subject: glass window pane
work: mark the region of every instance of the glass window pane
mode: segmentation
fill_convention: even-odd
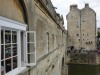
[[[13,43],[17,43],[17,32],[16,31],[12,31],[12,41]]]
[[[5,30],[5,43],[11,43],[11,31],[7,30]]]
[[[6,61],[5,59],[5,64],[6,72],[12,71],[11,70],[11,59],[7,59]]]
[[[17,57],[13,57],[13,69],[17,68]]]
[[[5,59],[4,58],[4,45],[1,45],[1,60]]]
[[[28,42],[34,42],[34,33],[27,33],[27,38]]]
[[[35,48],[34,43],[28,43],[27,47],[28,49],[27,48],[28,52],[28,53],[35,52]]]
[[[35,63],[35,53],[31,54],[28,54],[28,63]]]
[[[17,55],[17,44],[13,44],[15,45],[12,45],[13,56]]]
[[[1,75],[4,75],[5,71],[4,66],[4,61],[1,61]]]
[[[5,57],[7,58],[11,57],[11,45],[9,44],[10,45],[5,45]]]
[[[1,44],[4,44],[4,30],[1,30]]]
[[[5,30],[2,29],[1,32],[1,75],[6,75],[3,73],[7,73],[12,70],[16,68],[17,68],[18,64],[18,60],[17,51],[17,31]]]

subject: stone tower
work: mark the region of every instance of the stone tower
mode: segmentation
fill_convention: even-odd
[[[74,46],[75,49],[80,49],[91,50],[95,50],[96,48],[96,14],[94,10],[89,7],[89,4],[85,4],[85,7],[82,9],[81,10],[77,8],[77,5],[71,5],[70,7],[70,11],[67,16],[67,21],[68,35],[68,45],[70,46]]]

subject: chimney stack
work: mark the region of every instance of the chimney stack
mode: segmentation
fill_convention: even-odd
[[[77,5],[71,5],[70,7],[70,11],[74,9],[77,9]]]
[[[89,4],[87,3],[86,2],[85,7],[89,7]]]

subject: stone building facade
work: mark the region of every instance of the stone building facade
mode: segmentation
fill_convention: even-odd
[[[62,65],[64,62],[65,53],[66,47],[66,38],[67,34],[65,29],[63,25],[64,23],[63,16],[60,16],[55,10],[53,5],[52,4],[51,0],[10,0],[0,0],[0,46],[1,44],[0,49],[0,75],[61,75],[61,71]]]
[[[89,7],[89,4],[85,4],[85,7],[82,9],[81,10],[77,8],[77,5],[71,5],[70,7],[70,11],[67,16],[67,23],[68,27],[67,25],[68,31],[68,38],[69,44],[68,42],[69,46],[74,46],[75,49],[80,49],[91,50],[95,50],[96,48],[96,14],[94,10]]]

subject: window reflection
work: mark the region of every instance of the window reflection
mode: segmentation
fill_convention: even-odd
[[[17,32],[16,31],[12,31],[12,41],[13,43],[17,43]]]
[[[11,71],[11,59],[7,59],[5,62],[6,73],[7,72]]]
[[[2,61],[1,64],[1,75],[4,75],[5,70],[4,67],[4,61]]]
[[[34,42],[34,33],[27,33],[27,38],[28,42]]]
[[[13,49],[13,56],[17,55],[17,44],[14,44],[13,47],[12,51]]]
[[[1,32],[1,62],[0,60],[1,64],[1,75],[5,75],[5,73],[6,73],[16,68],[17,68],[18,64],[18,61],[17,56],[18,58],[17,53],[17,31],[5,30],[2,29]]]
[[[35,54],[34,53],[32,54],[28,54],[28,60],[29,58],[28,63],[35,63]]]
[[[4,45],[1,45],[1,60],[5,59],[4,58]]]
[[[28,53],[35,52],[35,47],[34,43],[28,43],[27,46]]]
[[[17,68],[17,57],[14,57],[13,60],[13,69]]]
[[[4,32],[5,31],[1,30],[1,44],[4,44]]]
[[[5,43],[11,43],[11,31],[7,30],[5,30]]]
[[[7,58],[11,57],[11,45],[5,45],[5,57]]]

